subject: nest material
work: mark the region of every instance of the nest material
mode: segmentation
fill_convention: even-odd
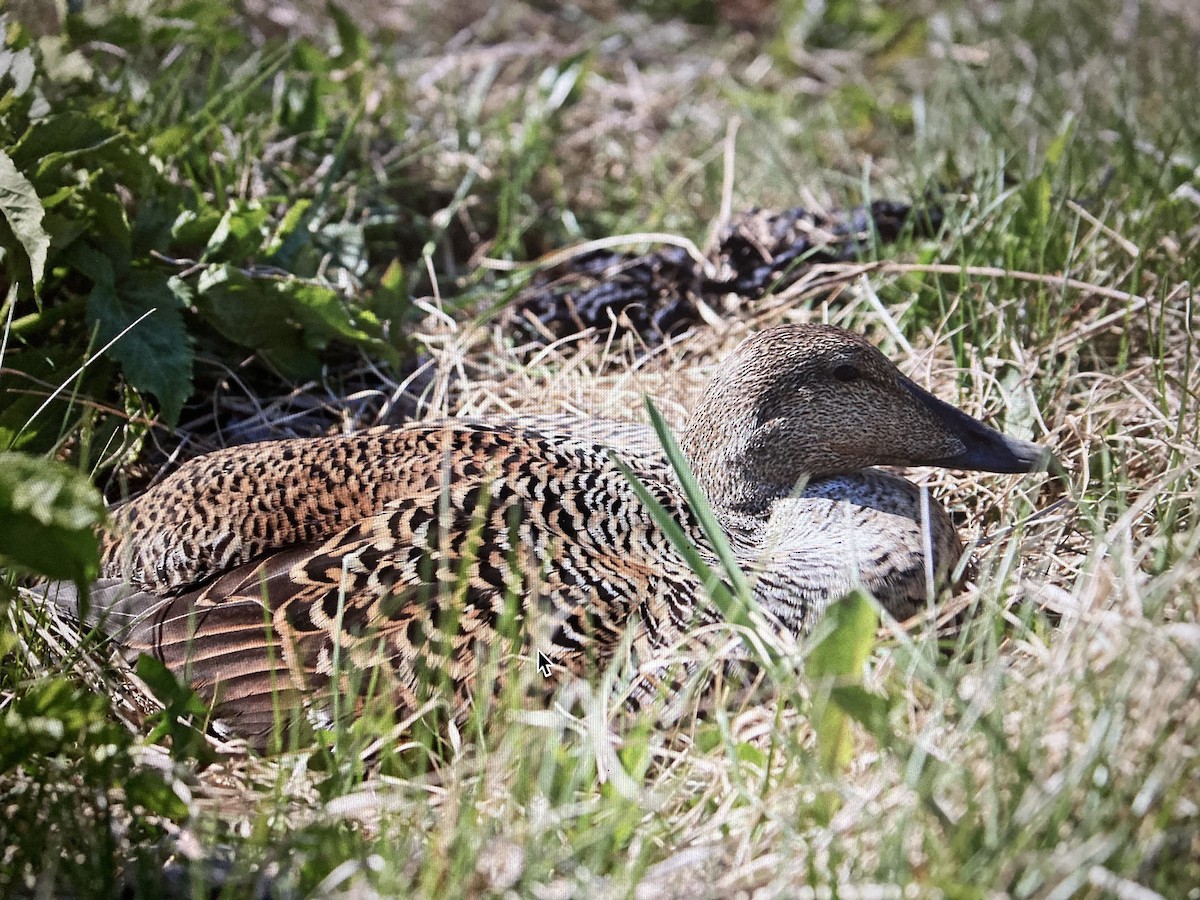
[[[587,252],[540,273],[518,297],[513,307],[513,325],[529,339],[539,344],[594,328],[603,334],[635,332],[652,346],[698,322],[701,303],[720,310],[731,305],[730,300],[752,301],[793,282],[812,266],[861,258],[873,241],[894,242],[907,225],[920,234],[936,234],[943,216],[937,207],[917,208],[902,202],[880,200],[866,206],[827,215],[800,207],[783,210],[751,209],[736,216],[720,233],[704,267],[681,247],[668,247],[639,255],[602,250]]]

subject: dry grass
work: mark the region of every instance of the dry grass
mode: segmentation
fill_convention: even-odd
[[[452,299],[510,286],[460,260],[440,265],[414,334],[425,351],[415,372],[398,377],[369,366],[276,398],[220,398],[239,430],[206,441],[305,431],[315,421],[347,428],[395,418],[564,412],[638,419],[646,393],[678,426],[709,369],[746,335],[780,321],[828,321],[869,334],[906,372],[971,413],[1052,447],[1068,472],[1063,478],[916,473],[954,513],[977,566],[959,600],[972,614],[951,629],[883,627],[866,684],[891,704],[886,729],[858,729],[851,768],[831,774],[815,764],[811,723],[822,700],[805,684],[764,685],[748,704],[736,699],[666,730],[629,722],[608,706],[613,685],[575,686],[581,705],[496,712],[494,720],[437,744],[400,733],[383,747],[368,734],[339,735],[331,749],[260,760],[223,743],[219,760],[197,771],[146,745],[143,762],[167,770],[190,815],[165,824],[176,859],[194,858],[193,878],[218,878],[209,860],[226,848],[233,894],[260,879],[318,896],[469,895],[574,896],[1175,897],[1200,882],[1200,529],[1199,360],[1193,295],[1200,231],[1187,223],[1187,193],[1170,174],[1200,161],[1200,135],[1172,118],[1170,91],[1182,90],[1148,35],[1121,39],[1116,11],[1072,50],[991,3],[937,9],[927,38],[895,60],[863,23],[838,47],[780,50],[746,33],[720,39],[676,22],[651,28],[644,16],[601,6],[579,19],[518,6],[443,22],[418,3],[378,6],[379,34],[397,27],[413,116],[431,133],[430,179],[449,190],[479,182],[443,212],[472,239],[474,263],[493,253],[524,258],[593,234],[670,228],[701,243],[724,206],[842,201],[862,190],[894,195],[966,172],[942,241],[905,245],[885,264],[823,267],[776,295],[650,351],[631,337],[582,336],[532,353]],[[533,98],[536,75],[603,41],[580,97],[532,151],[522,142],[537,123],[493,124]],[[519,169],[521,152],[543,165],[523,183],[520,225],[494,240],[490,204],[477,193]],[[126,670],[101,668],[85,656],[72,671],[109,689],[131,721],[146,701]],[[1157,28],[1196,29],[1190,5],[1127,3]],[[27,654],[69,655],[70,630],[37,624]],[[320,29],[322,20],[290,4],[260,13],[279,27]],[[1021,193],[1048,171],[1049,220]],[[1060,164],[1045,158],[1066,121],[1080,131]],[[925,124],[896,124],[913,106],[888,100],[920,90]],[[1137,95],[1129,111],[1097,98],[1115,82]],[[1101,166],[1120,155],[1118,188],[1104,194]],[[1115,45],[1132,75],[1104,67]],[[1136,138],[1118,135],[1110,119],[1140,129]],[[1079,4],[1062,0],[1055,15],[1079,15]],[[853,86],[879,92],[867,103]]]

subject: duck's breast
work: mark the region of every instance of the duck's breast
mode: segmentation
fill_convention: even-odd
[[[872,468],[857,473],[811,481],[799,495],[776,501],[759,540],[757,567],[761,573],[757,590],[760,600],[795,630],[806,630],[827,605],[859,585],[875,596],[893,617],[903,620],[924,607],[944,585],[961,554],[961,544],[945,508],[912,482]]]

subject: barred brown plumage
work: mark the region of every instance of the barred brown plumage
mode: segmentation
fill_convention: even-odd
[[[332,687],[349,690],[348,672],[367,670],[382,678],[399,712],[417,709],[430,685],[447,684],[460,711],[480,689],[477,655],[501,643],[533,660],[541,651],[556,668],[581,675],[607,663],[628,627],[638,628],[654,647],[667,647],[717,614],[697,577],[609,455],[621,457],[705,555],[713,554],[651,432],[643,426],[548,417],[495,421],[451,420],[337,436],[242,445],[194,458],[161,483],[116,509],[103,539],[103,572],[90,612],[128,654],[151,653],[197,688],[235,732],[262,743],[275,725],[277,708],[319,704]],[[954,566],[962,550],[945,510],[930,502],[923,522],[920,492],[912,483],[869,467],[886,464],[933,464],[1001,472],[1027,472],[1044,457],[1038,446],[1005,437],[917,387],[862,338],[831,326],[777,326],[747,340],[719,367],[682,436],[682,446],[740,562],[752,576],[756,597],[781,628],[802,633],[827,604],[860,583],[900,618],[922,607]]]

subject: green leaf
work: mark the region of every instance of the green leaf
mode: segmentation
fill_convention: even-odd
[[[864,666],[874,646],[878,620],[878,614],[875,602],[863,591],[856,589],[830,606],[822,619],[821,638],[810,649],[806,658],[807,674],[813,679],[849,677],[859,681]]]
[[[635,780],[643,779],[652,762],[649,744],[648,735],[645,731],[637,730],[625,736],[625,742],[618,752],[618,756],[625,771]]]
[[[176,820],[184,819],[189,811],[187,806],[159,772],[149,769],[141,769],[133,773],[123,780],[123,786],[128,805],[132,809],[140,806],[142,814],[160,815]]]
[[[309,283],[285,281],[275,283],[277,290],[290,296],[295,316],[304,329],[306,343],[317,349],[322,349],[335,337],[355,344],[371,342],[371,337],[356,325],[338,294],[331,289]]]
[[[739,762],[746,763],[761,769],[766,768],[768,758],[766,753],[760,748],[749,742],[738,742],[735,747],[735,754]]]
[[[369,55],[370,44],[352,18],[334,2],[327,2],[326,8],[335,25],[341,50],[338,56],[339,62],[345,64],[366,60]]]
[[[123,277],[130,263],[132,244],[131,228],[125,207],[117,195],[99,191],[92,191],[87,199],[93,221],[92,234],[103,236],[102,240],[106,255],[112,262],[118,276]]]
[[[818,627],[821,635],[806,656],[806,671],[811,680],[827,684],[829,696],[815,723],[819,761],[826,770],[832,772],[845,768],[851,760],[853,748],[850,727],[851,717],[873,724],[879,713],[863,696],[869,696],[861,688],[863,669],[875,643],[878,615],[875,602],[863,591],[855,590],[830,606]]]
[[[722,743],[723,737],[720,725],[714,722],[709,722],[698,726],[694,740],[696,748],[704,753],[708,753]]]
[[[43,178],[55,166],[101,149],[120,136],[118,129],[108,121],[100,109],[95,109],[91,114],[69,111],[50,116],[31,125],[12,151],[14,162],[37,172],[35,178]]]
[[[306,343],[299,323],[295,321],[286,298],[272,288],[270,282],[252,278],[230,266],[214,265],[205,269],[197,283],[195,305],[200,314],[222,335],[237,345],[254,349],[275,366],[287,377],[310,377],[319,370],[320,359]]]
[[[0,773],[8,772],[37,755],[70,752],[78,753],[81,748],[102,751],[101,761],[111,763],[111,751],[116,743],[127,740],[127,733],[109,720],[107,699],[60,677],[43,677],[31,683],[12,705],[0,712]]]
[[[112,344],[105,353],[120,363],[129,382],[135,389],[155,395],[167,424],[175,425],[184,402],[192,391],[193,356],[182,315],[183,303],[164,274],[149,270],[132,269],[118,282],[110,258],[90,248],[80,248],[74,255],[75,264],[94,282],[87,301],[87,321],[97,329],[97,338],[102,345]]]
[[[224,213],[209,237],[201,259],[214,260],[220,257],[226,259],[239,259],[256,253],[263,242],[264,230],[269,217],[268,211],[257,202],[233,203]]]
[[[872,734],[881,739],[887,736],[889,729],[889,716],[891,709],[891,704],[887,698],[869,692],[860,685],[842,685],[833,687],[830,692],[830,699],[845,713],[863,726]]]
[[[138,676],[164,705],[163,710],[150,717],[153,726],[148,737],[153,742],[165,737],[171,738],[173,758],[181,760],[190,758],[206,761],[215,757],[196,722],[207,722],[208,706],[189,686],[180,682],[161,660],[142,653],[137,659],[135,669]]]
[[[377,334],[382,330],[376,316],[360,311],[356,319],[340,296],[330,288],[297,279],[270,277],[252,277],[229,265],[214,265],[205,269],[197,284],[196,309],[230,341],[256,350],[288,377],[309,378],[319,370],[321,358],[319,353],[336,340],[367,349],[377,356],[396,360],[396,351]],[[377,333],[372,334],[359,325],[375,327]]]
[[[25,252],[31,278],[31,286],[35,291],[40,285],[44,275],[46,258],[51,239],[42,226],[44,211],[43,206],[32,184],[17,168],[10,156],[0,150],[0,211],[6,220],[13,235]]]
[[[99,552],[95,529],[104,520],[105,508],[101,496],[82,474],[64,464],[16,453],[1,453],[0,458],[0,557],[23,568],[51,578],[83,584],[93,580],[99,572]]]
[[[300,247],[311,241],[311,236],[308,232],[307,225],[313,201],[309,198],[301,198],[290,206],[267,245],[266,251],[274,264],[284,268],[288,268]]]
[[[728,610],[731,615],[737,615],[743,606],[732,596],[729,589],[705,562],[698,547],[691,541],[679,524],[644,485],[630,467],[610,451],[610,459],[628,480],[641,501],[648,509],[652,517],[703,584],[705,589],[723,614]]]
[[[223,220],[223,214],[213,208],[195,209],[185,208],[180,210],[170,226],[171,239],[184,247],[205,246],[211,240],[211,236]]]

